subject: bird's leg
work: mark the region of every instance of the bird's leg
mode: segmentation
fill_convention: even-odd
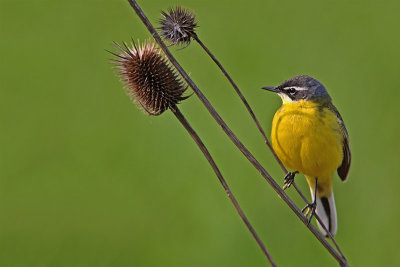
[[[294,181],[295,175],[300,172],[296,171],[293,171],[295,172],[288,172],[284,178],[284,183],[283,190],[284,190],[290,187]]]
[[[311,209],[311,212],[310,217],[308,219],[308,223],[310,223],[313,216],[314,216],[317,204],[316,205],[317,193],[317,182],[318,178],[316,176],[315,181],[314,198],[314,200],[311,204],[307,204],[302,210],[302,212],[306,211],[305,215],[307,218],[307,216]]]

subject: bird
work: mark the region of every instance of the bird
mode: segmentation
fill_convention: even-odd
[[[333,179],[336,171],[342,181],[346,182],[351,164],[351,153],[349,143],[349,136],[344,122],[337,108],[333,105],[332,100],[325,87],[318,80],[306,75],[298,75],[277,86],[261,88],[278,94],[282,100],[282,105],[276,112],[272,120],[271,137],[272,146],[276,154],[285,167],[290,170],[285,177],[284,190],[292,184],[297,173],[302,173],[305,177],[311,191],[312,203],[307,205],[302,211],[308,210],[306,214],[311,210],[308,223],[316,213],[331,235],[335,235],[337,231],[337,214],[333,191]],[[317,223],[321,233],[327,237],[328,234],[318,220]]]

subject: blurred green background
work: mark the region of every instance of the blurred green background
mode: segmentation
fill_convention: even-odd
[[[267,266],[264,257],[235,211],[205,159],[183,128],[169,111],[159,117],[147,117],[130,102],[108,61],[110,57],[103,49],[112,49],[111,41],[143,40],[151,37],[125,0],[101,1],[0,0],[0,145],[0,266]],[[344,184],[335,178],[335,194],[339,222],[337,240],[352,266],[399,266],[400,179],[398,174],[400,121],[398,117],[400,40],[399,1],[225,1],[198,0],[164,1],[138,1],[153,23],[160,19],[159,10],[179,4],[195,10],[200,27],[197,33],[224,65],[242,90],[269,134],[272,115],[281,104],[278,97],[260,90],[261,86],[275,85],[297,74],[308,74],[318,79],[327,87],[349,130],[353,159],[349,180]],[[179,106],[206,143],[243,208],[279,266],[338,266],[333,259],[222,132],[196,97],[192,97]],[[283,175],[242,104],[220,72],[195,42],[187,48],[172,51],[228,124],[280,184]],[[303,203],[291,188],[288,192],[301,208]],[[299,175],[298,182],[308,196],[305,180]]]

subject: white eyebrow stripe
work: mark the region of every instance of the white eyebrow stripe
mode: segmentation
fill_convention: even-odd
[[[290,87],[286,87],[282,89],[285,90],[287,90],[291,88],[293,88],[297,91],[302,91],[309,90],[305,87],[301,87],[291,86]]]

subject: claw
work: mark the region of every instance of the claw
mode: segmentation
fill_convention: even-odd
[[[283,190],[284,190],[290,187],[294,181],[295,175],[299,172],[297,171],[293,172],[288,172],[284,178],[284,183]]]
[[[307,216],[309,213],[311,209],[311,213],[309,218],[308,219],[308,223],[310,223],[315,213],[316,207],[316,200],[313,201],[315,202],[306,205],[302,210],[302,212],[306,211],[304,215],[307,217]]]

